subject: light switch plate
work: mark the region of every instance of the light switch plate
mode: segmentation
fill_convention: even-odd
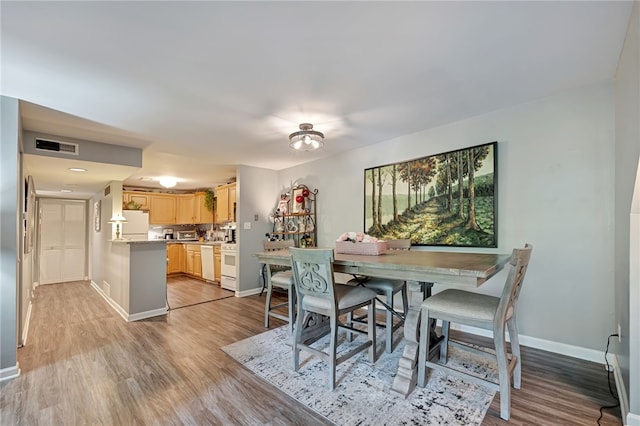
[[[251,228],[251,222],[244,222],[244,229],[246,230],[250,230]]]

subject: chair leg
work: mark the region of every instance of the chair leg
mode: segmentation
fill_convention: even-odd
[[[450,327],[450,322],[442,320],[442,325],[442,330],[441,328],[443,339],[440,344],[440,358],[439,362],[442,364],[446,364],[448,357],[448,346]]]
[[[296,298],[294,285],[290,285],[288,289],[288,306],[289,326],[288,324],[290,334],[293,335],[295,319],[296,319],[295,310],[296,306],[296,302],[295,298]]]
[[[387,309],[385,309],[386,313],[386,337],[385,350],[388,354],[392,352],[393,344],[393,314]],[[386,302],[389,306],[393,307],[393,291],[386,291]]]
[[[272,285],[271,280],[269,276],[267,276],[267,290],[265,306],[265,328],[269,328],[269,315],[272,296]],[[269,269],[267,269],[267,273],[270,273]]]
[[[500,330],[494,330],[494,340],[498,369],[499,381],[500,403],[500,417],[505,420],[509,420],[510,414],[510,399],[511,383],[508,370],[508,363],[504,327]]]
[[[376,341],[376,314],[375,297],[371,303],[369,307],[368,318],[368,338],[372,343],[368,350],[369,362],[373,364],[377,361],[376,352],[377,348]]]
[[[428,309],[422,308],[421,312],[420,329],[419,355],[418,360],[418,372],[417,383],[419,387],[425,387],[426,383],[427,368],[426,364],[428,356],[430,343],[430,321]]]
[[[515,316],[512,316],[507,322],[509,334],[511,345],[511,354],[515,359],[516,365],[513,372],[513,387],[516,389],[520,389],[521,385],[521,355],[519,343],[519,337],[517,329],[517,325],[515,320]]]
[[[294,329],[294,333],[292,345],[293,351],[293,368],[296,373],[299,369],[299,361],[300,351],[298,348],[298,343],[300,343],[302,338],[302,327],[304,319],[305,314],[304,310],[300,309],[296,321],[296,325]]]
[[[401,291],[403,307],[403,312],[405,316],[405,318],[408,313],[409,306],[408,301],[408,294],[406,281]]]
[[[353,311],[346,313],[346,324],[349,328],[353,326]],[[346,340],[349,342],[353,341],[353,334],[350,330],[346,330]]]
[[[330,316],[331,335],[330,339],[329,358],[329,365],[328,372],[329,388],[334,391],[336,382],[336,357],[337,349],[338,327],[338,318],[336,313]]]

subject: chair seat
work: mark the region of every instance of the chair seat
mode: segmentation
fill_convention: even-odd
[[[405,281],[380,278],[371,278],[361,283],[362,285],[375,291],[380,293],[384,293],[388,291],[392,291],[394,293],[400,291],[405,284]],[[360,281],[354,278],[354,279],[348,281],[347,285],[359,285]]]
[[[286,270],[288,271],[279,272],[271,276],[271,282],[273,286],[284,288],[288,288],[292,286],[294,281],[293,274],[292,270]]]
[[[335,295],[338,305],[338,309],[340,310],[363,303],[366,303],[376,297],[376,293],[372,290],[362,287],[357,287],[339,284],[334,285]],[[332,310],[331,301],[325,298],[317,297],[308,294],[304,299],[303,303],[304,303],[303,309],[312,311],[319,310]]]
[[[486,322],[489,329],[492,327],[494,318],[500,299],[497,297],[460,290],[454,289],[447,289],[427,299],[422,303],[422,307],[427,308],[434,317],[439,317],[439,314],[445,314],[450,317],[455,317],[462,321],[466,318],[472,319],[475,322]]]

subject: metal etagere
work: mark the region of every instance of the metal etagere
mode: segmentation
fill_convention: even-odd
[[[317,242],[316,209],[316,201],[318,190],[311,190],[307,185],[299,184],[291,187],[289,191],[281,195],[277,207],[272,216],[273,220],[272,232],[270,238],[276,240],[281,240],[294,239],[296,247],[315,247]]]

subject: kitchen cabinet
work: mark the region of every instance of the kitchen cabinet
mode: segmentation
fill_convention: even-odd
[[[208,210],[205,206],[206,192],[196,192],[195,195],[194,209],[195,219],[195,223],[201,224],[205,224],[214,223],[214,212]]]
[[[226,223],[235,221],[236,197],[236,185],[234,182],[233,184],[223,185],[216,188],[216,213],[215,217],[216,223]]]
[[[150,206],[150,194],[148,193],[132,191],[123,191],[123,209],[134,209],[149,210]]]
[[[183,244],[179,243],[171,243],[167,245],[167,256],[168,260],[167,269],[167,274],[179,273],[183,272],[183,263],[184,249]]]
[[[176,224],[192,224],[199,223],[195,221],[195,200],[196,202],[195,194],[181,194],[176,196]]]
[[[159,224],[163,225],[168,224],[176,224],[176,211],[177,207],[176,202],[176,196],[171,194],[152,193],[150,196],[150,216],[149,220],[150,224]]]
[[[202,271],[201,254],[200,245],[192,244],[186,244],[186,265],[185,272],[190,275],[198,277],[202,277]]]
[[[214,246],[214,272],[215,280],[218,282],[222,281],[221,280],[221,245],[218,244]]]

